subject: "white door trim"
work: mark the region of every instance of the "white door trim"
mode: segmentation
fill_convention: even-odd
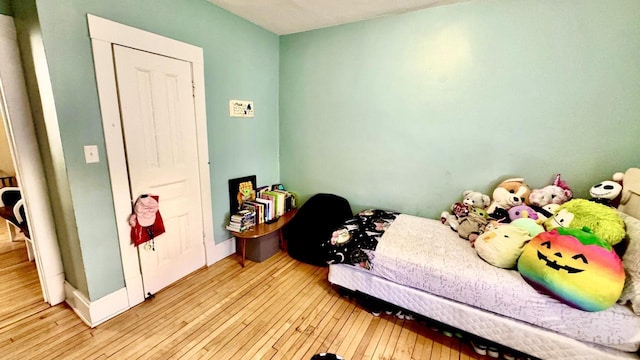
[[[205,245],[207,266],[216,261],[214,240],[209,166],[208,143],[204,86],[203,49],[195,46],[88,14],[89,31],[92,42],[95,69],[105,140],[109,171],[111,182],[119,240],[128,299],[131,307],[145,300],[137,251],[130,241],[130,230],[127,219],[131,211],[131,201],[116,85],[112,49],[112,43],[186,61],[191,63],[194,83],[194,100],[196,120],[199,174],[201,187],[201,202],[203,221],[203,237]]]
[[[35,259],[44,300],[52,305],[57,305],[65,300],[64,283],[65,278],[48,192],[47,184],[36,136],[22,68],[13,18],[5,15],[0,15],[0,111],[6,127],[15,168],[26,205],[26,213],[35,252]],[[43,100],[53,99],[50,89],[50,84],[47,71],[39,71],[38,81],[41,86],[40,93]],[[38,41],[34,41],[32,50],[37,73],[40,68],[38,61],[44,59],[44,50]],[[56,117],[55,110],[43,105],[45,117]]]

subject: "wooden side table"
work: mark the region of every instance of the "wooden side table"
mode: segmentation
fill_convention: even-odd
[[[241,262],[242,267],[245,267],[246,251],[246,241],[249,239],[258,239],[277,231],[278,231],[279,235],[280,248],[286,251],[286,246],[282,234],[282,227],[288,223],[297,213],[297,209],[293,209],[278,218],[278,220],[269,224],[265,223],[256,225],[253,228],[243,232],[237,232],[231,231],[231,234],[240,241],[242,257]]]

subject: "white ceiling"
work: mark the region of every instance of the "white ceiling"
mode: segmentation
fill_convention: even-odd
[[[266,29],[279,35],[283,35],[326,27],[395,14],[399,14],[426,8],[459,2],[464,0],[208,0],[212,3]]]

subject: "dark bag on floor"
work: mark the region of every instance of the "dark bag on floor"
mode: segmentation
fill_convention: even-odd
[[[331,238],[332,232],[338,228],[346,220],[352,217],[353,215],[349,202],[345,199],[339,196],[330,194],[316,194],[303,204],[296,215],[283,229],[283,235],[287,242],[288,254],[295,259],[310,264],[320,266],[327,266],[327,250],[321,245]]]

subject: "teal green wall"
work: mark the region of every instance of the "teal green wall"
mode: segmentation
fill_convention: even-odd
[[[124,286],[102,127],[86,15],[92,14],[198,46],[204,48],[204,62],[211,182],[215,240],[220,243],[231,236],[223,228],[228,215],[228,178],[256,174],[259,182],[270,183],[279,181],[278,144],[278,118],[279,44],[277,36],[219,8],[204,0],[144,0],[134,1],[36,0],[38,14],[50,73],[73,206],[73,212],[77,225],[77,232],[88,286],[87,295],[93,301]],[[231,99],[254,100],[256,117],[252,119],[229,119],[227,102]],[[82,146],[97,143],[102,162],[96,164],[85,164]]]
[[[490,194],[499,181],[509,176],[523,176],[531,187],[543,187],[559,171],[579,196],[586,197],[588,187],[632,166],[639,166],[640,140],[640,2],[636,0],[576,0],[544,1],[493,0],[469,2],[281,37],[280,70],[280,130],[281,180],[305,198],[317,192],[332,192],[348,198],[355,210],[367,207],[382,207],[435,218],[462,194],[463,189],[475,189]]]
[[[0,0],[0,14],[6,15],[13,16],[13,12],[11,6],[11,0]]]

